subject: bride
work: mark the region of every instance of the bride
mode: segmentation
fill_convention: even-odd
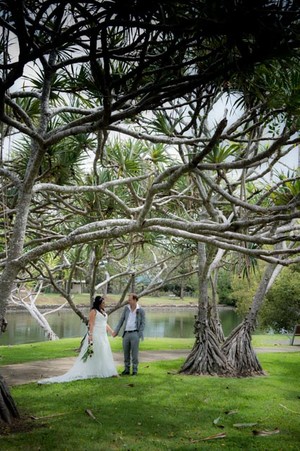
[[[109,341],[107,335],[107,331],[112,335],[113,331],[107,323],[107,315],[105,312],[105,302],[104,298],[100,296],[96,296],[93,303],[89,316],[88,332],[85,337],[79,354],[72,368],[66,373],[62,375],[45,379],[39,380],[37,384],[60,383],[83,379],[96,378],[104,378],[118,376],[113,357]]]

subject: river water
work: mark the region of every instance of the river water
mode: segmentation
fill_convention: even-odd
[[[165,310],[159,309],[146,309],[146,318],[145,337],[159,337],[188,338],[193,337],[195,309],[170,308]],[[43,331],[37,323],[27,312],[18,311],[16,312],[8,312],[6,316],[8,323],[8,327],[6,332],[0,336],[0,345],[10,345],[37,342],[47,340]],[[61,338],[84,336],[86,331],[86,327],[72,310],[66,309],[46,316],[47,319],[55,333]],[[241,320],[234,310],[226,308],[220,308],[219,312],[225,336],[229,334],[234,327],[239,324]],[[108,322],[113,329],[116,325],[122,311],[122,308],[109,316]],[[86,311],[87,316],[89,311]]]

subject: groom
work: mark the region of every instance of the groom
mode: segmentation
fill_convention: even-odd
[[[128,304],[123,311],[120,319],[114,331],[113,336],[117,336],[123,324],[124,324],[123,339],[124,363],[125,368],[121,375],[130,375],[130,365],[132,359],[132,375],[137,375],[138,371],[138,362],[139,364],[138,356],[140,339],[143,339],[143,333],[145,325],[145,310],[138,305],[138,295],[131,293],[128,299]]]

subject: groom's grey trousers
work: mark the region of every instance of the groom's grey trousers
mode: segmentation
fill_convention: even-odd
[[[143,339],[143,333],[145,325],[145,313],[144,309],[140,307],[136,312],[136,331],[123,332],[123,348],[124,354],[125,372],[129,372],[130,364],[130,358],[132,357],[133,372],[137,372],[138,364],[138,357],[139,341]],[[127,305],[123,310],[121,317],[115,329],[115,333],[117,336],[123,324],[127,325],[128,318],[130,313],[130,310]]]
[[[124,361],[125,371],[130,371],[131,358],[132,356],[132,366],[133,372],[137,372],[138,368],[138,363],[139,339],[139,335],[137,331],[131,331],[129,332],[125,332],[123,337],[123,341]]]

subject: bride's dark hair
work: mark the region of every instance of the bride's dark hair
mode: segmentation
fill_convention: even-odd
[[[101,296],[96,296],[94,299],[93,304],[91,309],[95,309],[99,311],[101,314],[101,305],[104,300],[105,299]]]

